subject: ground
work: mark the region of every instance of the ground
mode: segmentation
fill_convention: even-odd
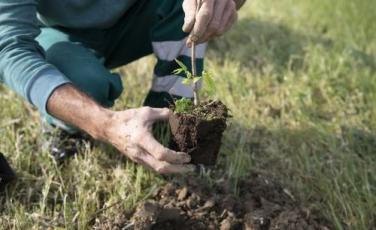
[[[237,196],[242,189],[242,181],[250,176],[251,172],[262,172],[282,184],[301,205],[310,209],[327,219],[334,229],[376,229],[376,63],[375,59],[376,47],[376,13],[376,2],[371,0],[360,0],[356,1],[336,0],[297,1],[291,0],[250,0],[242,10],[238,23],[232,31],[222,38],[210,43],[206,69],[212,72],[216,83],[214,98],[220,98],[231,110],[233,117],[225,133],[218,166],[226,177],[231,179],[233,195]],[[131,212],[141,201],[153,196],[156,190],[171,179],[159,176],[128,161],[107,145],[97,144],[83,148],[81,154],[63,166],[56,165],[46,152],[41,151],[38,144],[41,135],[37,113],[31,110],[13,93],[1,85],[0,92],[0,151],[4,153],[18,174],[18,181],[8,188],[0,198],[0,229],[39,229],[48,227],[74,229],[90,229],[99,222],[118,223],[123,214]],[[124,76],[125,92],[116,105],[116,109],[140,106],[149,86],[154,58],[148,57],[119,70]],[[215,186],[215,170],[200,176]]]

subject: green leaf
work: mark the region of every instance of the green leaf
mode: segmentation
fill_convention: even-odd
[[[187,66],[182,62],[177,59],[175,59],[175,60],[180,67],[184,72],[189,72]]]
[[[193,80],[194,83],[196,83],[201,80],[202,77],[194,77]]]
[[[209,93],[213,93],[215,90],[215,83],[213,79],[212,78],[211,74],[205,71],[203,73],[204,84],[207,89]]]
[[[183,72],[185,73],[186,77],[190,79],[192,78],[192,74],[188,69],[186,65],[182,62],[176,59],[175,60],[177,64],[178,64],[180,68],[178,68],[178,69],[174,71],[174,75],[175,74],[177,75],[182,73]]]
[[[187,78],[184,78],[182,81],[183,84],[186,85],[191,85],[191,80]]]
[[[178,75],[182,73],[183,72],[185,71],[181,68],[177,69],[176,68],[173,72],[173,74]]]

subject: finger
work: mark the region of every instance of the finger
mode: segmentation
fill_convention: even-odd
[[[216,34],[217,36],[224,35],[222,34],[230,28],[227,28],[232,26],[231,21],[233,24],[234,20],[234,16],[236,18],[237,16],[236,5],[234,1],[228,1],[226,7],[226,9],[222,18],[221,26],[220,27]]]
[[[223,34],[230,30],[237,20],[238,19],[238,15],[236,11],[231,17],[229,21],[227,22],[225,27],[224,28],[224,29],[219,31],[220,34]]]
[[[184,164],[186,165],[180,164],[173,164],[155,159],[154,157],[146,153],[144,153],[142,159],[141,159],[144,163],[146,165],[151,168],[156,172],[160,174],[182,174],[191,173],[195,171],[196,170],[196,166],[189,164]]]
[[[183,31],[187,33],[191,32],[192,29],[195,22],[196,13],[197,5],[196,0],[184,0],[183,3],[183,10],[185,13],[184,24],[182,28]]]
[[[209,26],[208,32],[203,36],[202,37],[198,42],[199,43],[207,42],[208,41],[213,38],[218,36],[223,35],[226,30],[227,26],[226,25],[231,21],[234,14],[236,14],[235,5],[234,1],[232,0],[227,0],[223,1],[220,2],[223,2],[223,9],[219,17],[219,19],[215,19],[216,16],[214,16]],[[221,10],[222,6],[219,6],[218,10]],[[220,21],[215,21],[215,20],[219,20]]]
[[[217,0],[215,4],[214,10],[214,14],[209,24],[208,29],[205,36],[210,37],[216,34],[218,34],[217,33],[221,26],[221,23],[223,23],[223,20],[222,20],[224,13],[226,4],[227,5],[228,0]],[[229,0],[232,1],[234,0]]]
[[[151,133],[148,133],[144,135],[143,136],[139,143],[138,141],[139,146],[151,155],[156,159],[161,161],[165,161],[171,163],[178,164],[187,163],[191,161],[191,158],[189,154],[181,152],[176,152],[165,147],[155,140]]]
[[[188,38],[186,41],[186,46],[189,48],[193,47],[192,46],[192,41]]]
[[[129,158],[133,161],[137,163],[142,163],[143,150],[140,148],[135,146],[134,148],[127,148],[123,153]]]
[[[156,108],[151,108],[151,113],[152,111],[151,115],[152,113],[151,119],[155,121],[166,120],[168,120],[170,115],[171,115],[171,110],[167,108],[160,108],[162,109]]]
[[[151,121],[168,120],[169,117],[171,113],[171,110],[167,108],[159,108],[143,107],[143,112],[147,119],[147,120]]]
[[[195,42],[198,41],[201,36],[203,36],[211,20],[213,13],[215,0],[207,0],[202,3],[202,4],[196,16],[196,20],[191,34],[189,38],[190,40]]]
[[[196,43],[202,43],[207,42],[213,38],[216,37],[216,34],[212,33],[207,33]]]

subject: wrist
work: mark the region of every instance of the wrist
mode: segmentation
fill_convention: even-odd
[[[89,120],[90,120],[88,126],[85,130],[86,132],[96,140],[105,141],[108,139],[108,130],[109,126],[112,122],[115,112],[105,108],[99,108],[99,110],[93,114]]]
[[[84,93],[80,91],[70,84],[65,84],[65,85],[58,87],[51,95],[47,103],[47,112],[53,116],[86,132],[94,138],[100,140],[106,140],[106,133],[107,126],[116,112],[110,110],[101,106]]]

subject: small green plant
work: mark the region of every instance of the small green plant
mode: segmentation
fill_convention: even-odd
[[[184,73],[186,77],[182,82],[182,83],[186,85],[191,86],[194,93],[194,104],[196,107],[199,103],[199,90],[197,86],[197,84],[202,78],[204,82],[204,83],[210,93],[214,91],[214,82],[210,73],[206,71],[203,71],[202,75],[198,76],[192,73],[196,71],[189,71],[186,65],[182,62],[176,59],[175,61],[176,61],[179,66],[180,67],[176,69],[172,72],[176,75],[180,75],[178,74]],[[185,99],[184,101],[188,99],[184,98],[183,98],[179,100],[181,100]],[[178,99],[175,103],[180,103]],[[186,102],[182,102],[182,104],[188,103]]]
[[[183,99],[176,100],[175,103],[175,112],[180,113],[191,113],[193,110],[193,103],[191,99],[185,98],[181,98]]]

